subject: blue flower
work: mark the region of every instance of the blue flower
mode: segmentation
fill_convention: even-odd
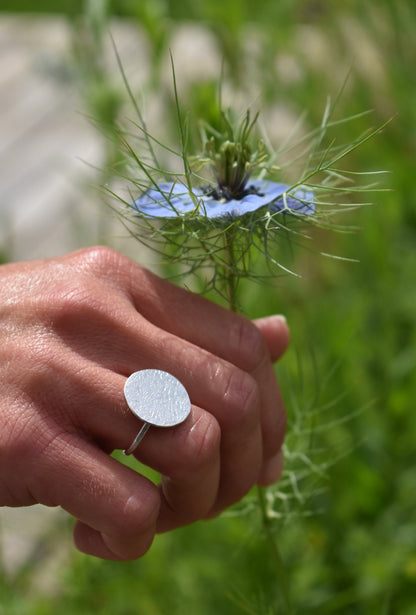
[[[314,197],[312,192],[302,189],[293,190],[287,185],[266,180],[251,180],[248,184],[245,196],[240,199],[230,199],[218,198],[214,191],[208,192],[200,188],[192,188],[192,196],[187,187],[178,183],[162,182],[155,188],[149,189],[132,204],[133,210],[146,216],[161,218],[173,218],[192,213],[198,214],[212,219],[221,218],[235,218],[268,206],[271,212],[289,213],[304,215],[311,215],[315,213]]]

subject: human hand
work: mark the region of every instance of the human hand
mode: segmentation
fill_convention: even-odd
[[[25,506],[37,503],[64,508],[77,519],[73,536],[79,550],[104,558],[124,560],[140,557],[148,550],[156,532],[161,532],[215,515],[244,496],[254,484],[268,484],[278,479],[282,466],[281,447],[285,430],[285,411],[272,366],[287,348],[289,333],[283,317],[270,317],[253,323],[161,279],[115,251],[105,248],[91,248],[53,259],[5,265],[0,268],[0,437],[0,506]],[[133,372],[145,368],[161,369],[172,373],[185,385],[192,402],[191,414],[182,425],[166,429],[152,427],[135,452],[137,458],[163,475],[159,487],[109,455],[114,449],[126,449],[142,426],[126,405],[123,393],[125,379]]]

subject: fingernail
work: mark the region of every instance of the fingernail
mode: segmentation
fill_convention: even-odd
[[[259,320],[265,322],[270,321],[274,321],[274,322],[278,321],[282,324],[287,328],[288,326],[286,317],[282,314],[273,314],[275,315],[271,315],[260,318]]]
[[[281,322],[284,326],[288,327],[288,325],[286,317],[282,314],[278,314],[274,315],[275,320],[277,320]]]

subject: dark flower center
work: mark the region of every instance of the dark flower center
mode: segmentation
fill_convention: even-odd
[[[251,185],[242,189],[237,193],[233,192],[229,187],[225,186],[210,186],[208,185],[201,188],[203,192],[206,196],[214,199],[218,201],[227,202],[233,200],[241,200],[245,197],[249,195],[256,195],[261,197],[265,194],[261,192],[258,187]]]

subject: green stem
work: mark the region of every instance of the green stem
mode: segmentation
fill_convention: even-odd
[[[290,596],[288,580],[283,561],[277,546],[270,516],[268,514],[266,497],[264,488],[257,486],[257,498],[264,534],[267,541],[278,577],[278,584],[285,607],[285,611],[286,615],[291,615],[294,613]],[[224,244],[226,265],[224,268],[224,282],[229,308],[232,312],[239,313],[240,304],[238,298],[238,277],[235,273],[236,269],[236,257],[235,246],[236,228],[233,224],[225,232],[225,246]]]
[[[273,558],[277,574],[279,579],[278,584],[285,607],[286,615],[291,615],[294,613],[290,595],[288,579],[282,557],[277,547],[273,530],[272,523],[267,511],[267,504],[265,494],[265,488],[257,485],[257,498],[260,511],[263,530]]]
[[[225,251],[226,265],[224,273],[227,298],[228,300],[229,308],[232,312],[239,313],[238,288],[238,277],[235,272],[236,270],[236,266],[235,247],[234,242],[236,233],[236,229],[234,225],[231,225],[225,232]]]

